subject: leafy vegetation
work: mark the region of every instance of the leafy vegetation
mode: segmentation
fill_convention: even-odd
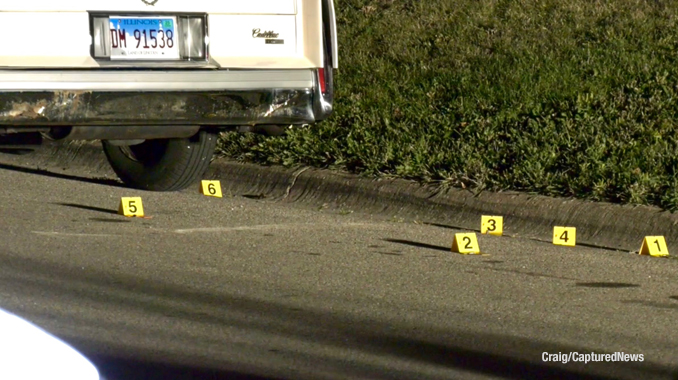
[[[385,0],[341,0],[337,2],[341,68],[336,72],[335,114],[328,120],[306,129],[294,131],[284,138],[265,138],[254,135],[224,134],[221,143],[221,153],[235,158],[267,164],[295,165],[300,164],[343,169],[367,175],[391,176],[481,190],[519,190],[555,196],[567,196],[624,203],[649,204],[672,210],[678,209],[678,80],[678,2],[658,0]]]

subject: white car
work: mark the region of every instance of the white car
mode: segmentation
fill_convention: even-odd
[[[5,1],[0,7],[0,108],[0,148],[33,148],[45,138],[55,140],[101,140],[106,156],[117,175],[130,187],[158,191],[171,191],[186,188],[203,175],[209,164],[217,142],[217,133],[222,130],[247,131],[278,135],[291,126],[306,125],[323,120],[333,111],[333,69],[338,67],[334,0],[60,0]]]
[[[18,316],[4,310],[0,308],[0,379],[7,380],[41,380],[45,379],[58,380],[100,380],[101,378],[97,369],[88,359],[75,349],[58,338],[30,322]]]

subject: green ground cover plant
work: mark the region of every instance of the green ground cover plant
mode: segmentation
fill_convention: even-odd
[[[285,138],[267,138],[250,134],[226,134],[221,137],[220,153],[234,158],[266,164],[303,165],[343,169],[360,174],[403,178],[478,191],[518,190],[554,196],[567,196],[613,202],[656,205],[674,212],[678,207],[678,10],[678,1],[608,0],[337,0],[341,68],[336,74],[335,113],[328,121],[289,133]]]

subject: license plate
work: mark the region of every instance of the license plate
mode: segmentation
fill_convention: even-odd
[[[176,17],[161,16],[155,17],[151,16],[145,17],[122,17],[110,16],[109,20],[110,28],[111,60],[175,60],[180,59],[178,36],[176,32]]]

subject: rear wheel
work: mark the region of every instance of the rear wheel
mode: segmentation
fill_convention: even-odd
[[[114,145],[107,140],[102,141],[103,149],[110,164],[114,171],[123,182],[132,187],[145,190],[158,191],[175,191],[185,189],[197,181],[206,171],[209,165],[217,144],[217,134],[209,131],[202,131],[190,138],[180,138],[147,140],[137,145]]]

